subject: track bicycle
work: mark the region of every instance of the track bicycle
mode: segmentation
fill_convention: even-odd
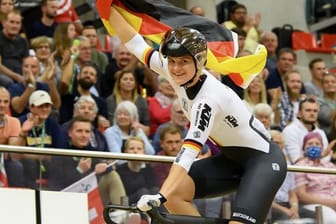
[[[150,202],[152,209],[146,212],[143,212],[138,209],[135,205],[128,206],[118,205],[109,205],[105,207],[103,213],[104,219],[107,224],[119,224],[111,220],[110,216],[110,212],[113,210],[121,210],[142,214],[146,214],[150,217],[151,221],[151,224],[228,224],[229,220],[225,219],[217,218],[213,218],[196,216],[180,215],[175,215],[163,212],[160,212],[158,207],[157,206],[156,207],[154,202]]]

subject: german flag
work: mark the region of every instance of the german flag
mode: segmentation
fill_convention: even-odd
[[[165,32],[173,28],[182,27],[188,27],[193,28],[201,32],[207,40],[208,48],[207,62],[206,67],[223,75],[229,75],[232,80],[239,86],[246,88],[255,75],[258,75],[264,67],[266,62],[267,52],[264,46],[259,45],[254,55],[238,58],[234,58],[236,52],[238,47],[237,42],[237,37],[229,30],[224,28],[219,24],[204,17],[197,16],[187,11],[172,5],[163,0],[97,0],[96,5],[99,14],[106,29],[111,35],[115,34],[108,20],[110,12],[110,5],[114,6],[123,16],[130,25],[140,34],[158,44],[159,44]]]

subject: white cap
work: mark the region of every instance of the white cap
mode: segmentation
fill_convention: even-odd
[[[31,95],[29,99],[29,105],[40,106],[40,105],[48,103],[48,104],[52,104],[52,102],[49,94],[48,93],[48,92],[41,90],[35,90]]]

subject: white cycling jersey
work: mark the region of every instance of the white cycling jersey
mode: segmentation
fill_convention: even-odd
[[[184,145],[188,142],[195,148],[201,149],[208,137],[220,147],[244,147],[265,152],[269,152],[269,147],[270,135],[260,121],[253,117],[244,104],[234,91],[216,79],[208,72],[204,69],[203,81],[192,87],[187,89],[175,84],[169,73],[167,59],[160,57],[159,52],[152,49],[143,39],[139,34],[126,43],[126,47],[137,57],[151,69],[168,80],[175,90],[177,94],[185,114],[190,121],[190,127]]]

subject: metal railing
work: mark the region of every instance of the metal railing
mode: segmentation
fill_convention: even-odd
[[[46,148],[28,147],[20,146],[4,145],[0,145],[0,151],[7,152],[17,153],[36,154],[50,155],[59,156],[75,156],[84,157],[99,158],[108,159],[131,160],[135,160],[140,161],[151,162],[172,163],[175,159],[175,157],[168,156],[152,155],[144,155],[124,153],[100,152],[82,150],[74,149],[64,149]],[[320,174],[336,174],[336,169],[315,167],[309,167],[292,165],[288,165],[288,171],[295,172],[322,173]]]

